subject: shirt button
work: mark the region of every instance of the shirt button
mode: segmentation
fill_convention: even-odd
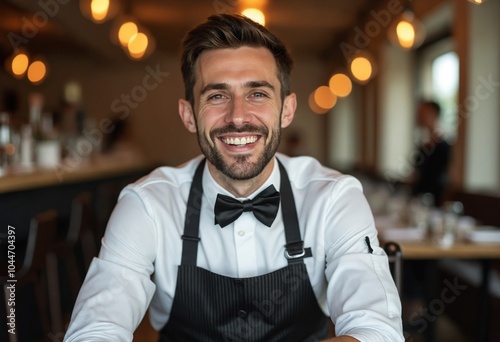
[[[238,232],[239,237],[240,236],[244,236],[245,235],[245,231],[241,230],[239,231]]]
[[[244,318],[243,319],[247,317],[247,312],[244,310],[240,310],[238,311],[238,315],[240,318]]]
[[[235,284],[240,286],[243,285],[243,280],[241,279],[235,279],[234,282],[235,280]]]

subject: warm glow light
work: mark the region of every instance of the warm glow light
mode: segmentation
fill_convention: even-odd
[[[11,66],[12,71],[14,75],[19,77],[23,75],[24,75],[27,70],[29,62],[29,59],[27,55],[23,53],[19,53],[13,58]]]
[[[322,108],[317,105],[314,98],[315,92],[312,92],[309,97],[308,101],[310,109],[315,113],[318,114],[324,114],[328,112],[330,110],[328,109]]]
[[[254,8],[248,8],[242,11],[242,15],[243,15],[262,25],[263,26],[265,26],[265,16],[263,12],[258,9]]]
[[[320,86],[315,90],[314,95],[314,99],[316,104],[320,107],[324,109],[330,109],[334,107],[337,101],[337,97],[332,92],[328,86]]]
[[[46,74],[46,67],[44,63],[43,62],[38,60],[31,63],[28,69],[28,71],[27,76],[30,81],[35,84],[39,83],[45,78]]]
[[[138,34],[138,29],[137,25],[133,22],[129,21],[130,22],[126,22],[120,26],[120,28],[118,32],[118,36],[119,40],[122,45],[122,46],[126,47],[131,39],[133,37]]]
[[[339,97],[345,97],[349,95],[351,93],[352,89],[352,83],[350,79],[347,75],[339,73],[332,76],[329,81],[329,87],[333,94],[334,94]]]
[[[85,17],[97,23],[102,23],[116,16],[120,9],[120,0],[79,0],[80,6],[80,10]]]
[[[416,36],[414,27],[413,26],[410,22],[403,20],[397,24],[396,31],[397,37],[400,44],[403,48],[407,48],[408,49],[412,47],[414,45]]]
[[[139,32],[130,39],[128,45],[128,50],[131,57],[135,59],[139,59],[143,57],[145,53],[148,46],[148,42],[149,40],[146,34]]]
[[[108,14],[110,4],[109,0],[92,0],[91,3],[91,14],[93,19],[98,22],[105,20]]]
[[[350,66],[352,75],[359,81],[364,82],[368,81],[372,75],[373,71],[373,69],[371,63],[367,58],[363,57],[357,57],[352,60],[352,61]]]
[[[411,8],[407,8],[391,25],[388,30],[388,35],[391,42],[395,45],[408,50],[417,48],[424,42],[426,34],[425,26],[420,22]]]
[[[241,0],[240,2],[243,7],[244,8],[249,7],[258,8],[262,8],[266,6],[267,4],[267,0]]]
[[[477,5],[483,4],[485,1],[486,0],[467,0],[470,2]]]

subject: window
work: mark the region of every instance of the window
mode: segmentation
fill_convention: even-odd
[[[459,72],[459,61],[450,37],[439,41],[422,49],[419,53],[418,60],[418,77],[417,94],[419,98],[436,101],[441,107],[441,117],[440,124],[447,140],[453,142],[456,136],[457,124]]]

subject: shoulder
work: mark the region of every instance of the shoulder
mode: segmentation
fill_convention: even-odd
[[[344,174],[334,169],[324,166],[315,158],[307,156],[293,157],[289,157],[282,154],[276,154],[277,158],[281,161],[287,172],[293,186],[300,189],[310,187],[337,187],[352,186],[361,189],[361,183],[355,178],[349,175]]]

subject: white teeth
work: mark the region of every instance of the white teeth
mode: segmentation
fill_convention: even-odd
[[[223,140],[224,142],[224,143],[232,145],[244,145],[254,143],[257,139],[257,137],[255,136],[249,136],[251,137],[233,138],[227,138]]]

